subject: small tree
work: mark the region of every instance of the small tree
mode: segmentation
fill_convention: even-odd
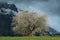
[[[43,16],[38,15],[38,14],[26,11],[23,11],[21,12],[15,15],[17,16],[13,17],[12,23],[13,29],[14,32],[18,34],[29,35],[35,35],[33,34],[37,31],[41,32],[41,34],[44,34],[44,30],[45,32],[47,27],[46,28],[46,23],[47,25],[45,17]],[[39,28],[39,30],[35,30],[38,29]]]

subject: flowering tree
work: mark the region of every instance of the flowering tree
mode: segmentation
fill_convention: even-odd
[[[41,35],[45,35],[46,33],[44,32],[48,30],[47,29],[46,23],[47,25],[46,17],[45,16],[41,16],[35,13],[26,11],[23,11],[21,12],[17,14],[15,14],[17,15],[13,17],[12,24],[13,28],[12,28],[15,33],[20,34],[27,35],[25,36],[31,35],[31,36],[35,34],[35,32],[40,32]]]

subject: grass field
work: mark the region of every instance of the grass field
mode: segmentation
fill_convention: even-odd
[[[60,37],[55,36],[54,38],[54,36],[50,37],[52,36],[40,36],[36,37],[30,36],[32,37],[27,36],[29,37],[0,37],[0,40],[60,40]]]

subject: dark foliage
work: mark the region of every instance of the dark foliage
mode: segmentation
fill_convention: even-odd
[[[0,10],[2,8],[14,10],[14,11],[18,12],[17,8],[16,8],[15,4],[9,4],[5,2],[0,2]]]
[[[11,24],[12,16],[8,15],[9,14],[5,15],[6,14],[0,14],[0,35],[12,35]]]
[[[0,36],[13,36],[17,34],[14,34],[14,33],[11,28],[12,27],[11,24],[13,15],[14,17],[14,12],[11,11],[16,11],[17,13],[17,9],[15,5],[16,4],[9,4],[4,2],[0,2]],[[9,11],[7,11],[3,10],[2,8],[7,9],[11,9],[10,13]],[[7,13],[7,14],[6,15],[6,13]]]

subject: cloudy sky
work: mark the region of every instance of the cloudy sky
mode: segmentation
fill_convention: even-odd
[[[48,25],[56,30],[60,32],[60,0],[0,0],[1,1],[8,2],[9,3],[13,3],[20,9],[25,10],[32,11],[42,14],[48,14]]]

